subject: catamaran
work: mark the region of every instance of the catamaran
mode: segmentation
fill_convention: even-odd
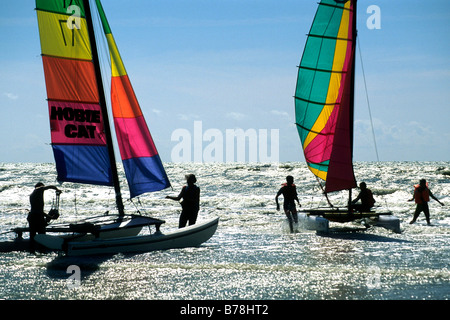
[[[218,218],[165,234],[159,229],[164,220],[133,214],[125,214],[114,149],[93,23],[89,0],[58,1],[36,0],[36,7],[40,38],[50,120],[52,147],[56,164],[57,181],[110,186],[114,187],[118,214],[94,217],[83,222],[67,225],[52,224],[47,227],[47,234],[36,235],[35,241],[50,249],[63,251],[69,255],[148,251],[154,250],[198,246],[212,237],[218,226]],[[109,49],[111,69],[111,105],[117,140],[131,198],[150,192],[160,191],[169,187],[170,183],[136,97],[100,1],[96,0],[95,5]],[[155,232],[149,235],[138,235],[144,226],[154,226]],[[22,233],[27,228],[18,228],[15,232]]]
[[[311,172],[316,176],[325,196],[329,193],[344,190],[349,190],[348,206],[341,208],[334,207],[327,197],[329,207],[302,210],[311,228],[320,231],[329,231],[329,221],[344,223],[359,220],[371,225],[382,226],[400,233],[400,226],[399,219],[392,215],[391,211],[381,212],[356,212],[351,208],[352,189],[357,186],[353,168],[353,128],[354,106],[355,68],[355,52],[357,31],[356,26],[357,0],[321,0],[307,38],[299,68],[295,96],[295,107],[296,125],[307,165]]]

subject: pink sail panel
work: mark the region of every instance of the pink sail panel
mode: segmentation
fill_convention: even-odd
[[[152,138],[146,124],[145,119],[142,117],[130,118],[115,118],[114,123],[117,131],[121,132],[121,134],[118,138],[119,147],[121,154],[123,160],[140,157],[152,157],[158,154]]]
[[[96,104],[90,104],[54,101],[49,101],[49,110],[52,142],[56,144],[98,145],[106,145],[103,122],[100,105]]]

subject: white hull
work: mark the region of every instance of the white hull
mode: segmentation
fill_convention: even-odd
[[[164,250],[177,248],[196,247],[210,239],[216,231],[218,225],[219,217],[209,221],[180,229],[167,234],[157,233],[150,235],[105,239],[98,238],[93,240],[81,241],[66,241],[60,237],[56,237],[47,235],[36,235],[35,241],[53,250],[60,250],[65,252],[69,256],[93,255],[123,253],[144,252],[159,250]]]
[[[306,214],[302,213],[299,213],[299,221],[303,226],[304,228],[308,230],[312,230],[320,232],[327,233],[329,232],[329,221],[326,219],[322,217],[316,216],[310,216]]]
[[[320,233],[330,233],[330,221],[323,217],[315,215],[309,215],[305,213],[299,213],[299,222],[308,230],[314,230]],[[368,226],[366,227],[373,226],[382,227],[386,229],[390,230],[396,233],[401,233],[400,223],[400,219],[392,215],[381,215],[374,218],[367,218],[363,219],[364,225]]]
[[[378,219],[373,222],[373,225],[376,226],[383,227],[396,233],[401,233],[400,220],[398,217],[392,216],[379,216]]]

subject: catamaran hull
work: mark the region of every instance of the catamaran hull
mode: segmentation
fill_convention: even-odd
[[[82,226],[78,232],[79,234],[76,239],[82,241],[91,240],[96,238],[105,239],[128,237],[137,236],[145,226],[164,223],[162,222],[164,221],[148,217],[136,215],[127,215],[123,216],[101,216],[89,219],[88,221],[99,227],[93,233],[88,229],[83,231]],[[72,235],[68,235],[69,239]]]
[[[366,227],[375,226],[384,228],[392,231],[396,233],[401,233],[400,219],[390,214],[383,215],[379,215],[371,213],[363,214],[357,214],[351,215],[340,212],[334,212],[328,211],[320,213],[317,211],[306,212],[300,213],[299,219],[303,224],[307,230],[314,230],[318,232],[325,233],[330,232],[330,222],[335,222],[344,223],[358,220],[363,222]]]
[[[46,228],[46,233],[54,233],[65,234],[61,237],[70,238],[76,238],[79,240],[91,240],[95,238],[107,239],[114,238],[135,236],[139,234],[143,227],[150,225],[161,225],[165,221],[154,218],[136,215],[126,215],[122,216],[114,215],[104,215],[102,216],[98,216],[74,223],[49,224]],[[29,227],[19,227],[9,231],[16,233],[17,239],[22,239],[24,233],[29,232]]]
[[[398,217],[392,216],[381,216],[373,222],[374,227],[375,226],[383,227],[386,229],[391,230],[396,233],[401,233],[400,220]]]
[[[171,233],[164,234],[160,233],[149,235],[110,239],[98,239],[86,241],[72,241],[66,242],[60,238],[47,235],[37,235],[35,239],[39,243],[50,249],[64,251],[67,256],[97,255],[104,254],[129,253],[148,252],[158,250],[164,250],[177,248],[196,247],[207,241],[213,236],[217,229],[219,217],[209,221],[184,228],[179,229]]]
[[[310,216],[306,214],[302,213],[300,213],[299,218],[299,220],[302,224],[307,230],[313,230],[319,232],[328,233],[329,231],[329,221],[326,219],[322,217],[318,216]]]

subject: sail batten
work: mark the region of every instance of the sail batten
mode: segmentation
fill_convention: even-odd
[[[313,37],[325,39],[334,40],[339,40],[346,41],[350,42],[354,40],[350,38],[335,37],[331,36],[325,36],[321,34],[310,34],[312,33],[308,34],[308,37]]]
[[[347,71],[343,70],[331,70],[316,68],[304,66],[300,66],[297,68],[301,69],[304,69],[314,71],[321,72],[332,73],[336,73],[340,74],[347,73]]]
[[[301,101],[309,103],[315,105],[323,106],[330,105],[328,106],[333,106],[340,103],[330,103],[315,101],[299,97],[293,97],[297,100],[301,100]]]
[[[306,162],[312,173],[325,181],[325,192],[329,192],[352,188],[356,183],[353,172],[352,158],[353,148],[353,107],[354,49],[356,36],[355,27],[355,16],[356,0],[322,0],[319,5],[306,42],[302,58],[298,68],[298,77],[295,95],[296,126],[301,140]]]

